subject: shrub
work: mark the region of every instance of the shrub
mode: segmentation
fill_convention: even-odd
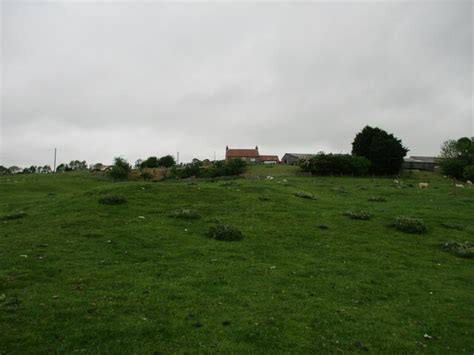
[[[147,168],[155,168],[159,167],[159,160],[157,157],[153,156],[152,157],[148,157],[146,160],[142,161],[139,165],[140,169]]]
[[[172,217],[176,218],[185,219],[198,219],[202,217],[200,215],[196,210],[192,209],[182,209],[180,210],[175,211],[172,213]]]
[[[316,200],[317,198],[318,197],[308,192],[302,191],[297,191],[293,193],[293,195],[300,198],[307,199]]]
[[[316,175],[363,175],[367,173],[370,167],[370,161],[363,157],[345,154],[327,154],[320,152],[308,160],[303,160],[300,165],[301,169],[306,172],[310,172]]]
[[[461,243],[463,242],[447,242],[442,245],[442,249],[448,252],[450,252],[457,256],[462,257],[474,259],[474,245],[466,241],[467,242]]]
[[[462,160],[458,159],[444,159],[440,161],[440,166],[443,174],[444,174],[453,178],[460,179],[462,179],[464,171],[465,165],[465,164]]]
[[[343,214],[346,216],[347,216],[352,219],[361,220],[368,220],[370,219],[370,215],[368,212],[364,211],[348,211]]]
[[[469,165],[464,168],[463,176],[464,180],[470,180],[471,182],[474,181],[474,165]]]
[[[126,202],[126,199],[122,196],[114,195],[111,195],[102,197],[98,200],[99,203],[109,205],[115,205],[122,204]]]
[[[368,201],[373,202],[385,202],[387,201],[386,198],[378,196],[373,196],[369,198]]]
[[[218,240],[227,241],[233,241],[242,240],[243,236],[240,230],[232,226],[220,223],[210,227],[207,233],[208,237]]]
[[[18,219],[25,217],[26,217],[26,213],[22,212],[17,212],[15,213],[8,214],[6,215],[0,216],[0,221],[4,221]]]
[[[115,180],[123,180],[127,179],[129,174],[131,170],[131,166],[130,165],[125,159],[118,157],[114,159],[114,163],[111,169],[108,173],[109,176]]]
[[[423,220],[418,218],[408,217],[402,216],[398,216],[391,225],[398,230],[407,233],[422,234],[427,232],[427,228]]]
[[[401,169],[404,157],[409,150],[402,145],[401,140],[379,128],[375,127],[366,126],[362,131],[357,134],[352,144],[352,154],[355,155],[367,158],[371,163],[371,172],[377,174],[397,174]]]

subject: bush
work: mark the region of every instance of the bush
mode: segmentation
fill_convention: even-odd
[[[232,226],[220,223],[210,227],[207,233],[208,237],[218,240],[227,241],[233,241],[242,240],[243,236],[240,230]]]
[[[395,220],[392,224],[393,227],[400,231],[407,233],[418,234],[422,234],[427,232],[427,228],[423,220],[421,219],[411,217],[399,216]]]
[[[442,245],[442,249],[445,251],[450,252],[457,256],[462,257],[474,259],[474,245],[466,241],[467,242],[461,243],[463,242],[447,242]]]
[[[403,163],[403,159],[408,151],[409,150],[402,145],[401,140],[381,129],[367,126],[357,134],[352,144],[352,154],[355,155],[367,158],[371,163],[371,172],[375,174],[397,174],[401,169]]]
[[[440,165],[442,173],[453,178],[460,179],[462,179],[464,171],[465,165],[465,164],[462,160],[458,159],[444,159],[440,161]]]
[[[373,196],[369,198],[368,201],[373,202],[385,202],[387,201],[386,198],[378,196]]]
[[[218,161],[208,168],[201,165],[203,164],[189,164],[184,167],[185,168],[179,169],[175,167],[171,170],[171,175],[180,178],[188,178],[192,177],[207,178],[212,178],[224,176],[236,176],[244,173],[247,167],[247,163],[240,159],[233,159],[228,161]]]
[[[198,219],[202,217],[200,215],[196,210],[192,209],[180,209],[182,210],[175,211],[172,213],[172,217],[176,218],[185,219]]]
[[[15,213],[8,214],[6,215],[0,216],[0,221],[4,221],[18,219],[25,217],[26,217],[26,213],[22,212],[17,212]]]
[[[469,165],[465,167],[464,170],[463,176],[464,180],[474,181],[474,165]]]
[[[147,168],[155,168],[159,167],[159,160],[157,157],[151,156],[153,157],[148,157],[146,160],[142,161],[139,165],[140,169]]]
[[[364,175],[369,171],[370,165],[370,161],[363,157],[345,154],[331,154],[319,153],[308,160],[303,160],[300,164],[301,169],[306,172],[310,172],[316,175]]]
[[[115,205],[122,204],[126,202],[126,199],[122,196],[114,195],[111,195],[102,197],[98,200],[99,203],[109,205]]]
[[[361,220],[368,220],[370,219],[370,215],[368,212],[364,211],[348,211],[343,214],[346,216],[347,216],[352,219]]]
[[[131,166],[130,165],[125,159],[116,157],[114,160],[114,163],[111,169],[108,173],[109,176],[115,180],[123,180],[127,179],[129,174],[131,170]]]
[[[169,155],[167,155],[160,158],[158,163],[160,167],[170,168],[176,164],[176,162],[173,156]]]
[[[302,191],[297,191],[293,193],[293,195],[300,198],[307,199],[316,200],[317,198],[316,196],[308,192]]]

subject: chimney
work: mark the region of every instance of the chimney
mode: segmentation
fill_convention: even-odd
[[[257,147],[256,145],[255,150],[257,150],[258,153],[258,145]]]
[[[228,146],[226,146],[226,151],[229,150]]]

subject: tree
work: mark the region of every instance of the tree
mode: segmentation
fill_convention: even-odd
[[[155,168],[159,167],[159,160],[157,157],[153,156],[146,159],[146,160],[141,163],[140,168]]]
[[[453,139],[445,141],[442,145],[439,157],[442,159],[454,159],[458,158],[457,143],[457,141]]]
[[[161,157],[159,160],[159,166],[167,168],[169,168],[175,165],[176,163],[176,162],[173,156],[169,155],[168,155]]]
[[[0,175],[6,175],[11,173],[9,169],[1,165],[0,166]]]
[[[74,160],[69,163],[69,167],[73,170],[85,170],[87,169],[87,165],[86,161],[85,161]]]
[[[135,161],[134,168],[139,169],[140,169],[143,162],[143,160],[142,159],[138,159]]]
[[[404,157],[409,150],[402,145],[401,140],[381,129],[377,127],[373,128],[367,125],[362,131],[357,134],[352,144],[353,147],[352,154],[367,158],[371,163],[371,172],[377,174],[397,174],[401,169]]]
[[[16,174],[21,172],[23,170],[20,167],[16,166],[12,166],[7,169],[9,170],[11,174]]]
[[[44,165],[43,167],[39,167],[38,169],[39,171],[37,172],[46,173],[51,173],[52,170],[50,166],[48,165]]]
[[[129,163],[124,159],[119,157],[114,158],[114,163],[111,169],[108,173],[109,176],[116,180],[123,180],[127,179],[128,175],[131,171],[131,167]]]

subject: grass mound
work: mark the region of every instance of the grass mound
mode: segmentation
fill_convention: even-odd
[[[427,232],[427,228],[423,220],[418,218],[409,217],[403,216],[398,216],[391,225],[391,226],[400,231],[405,233],[418,234],[422,234]]]
[[[368,220],[370,219],[370,215],[368,212],[364,211],[347,211],[342,215],[344,215],[352,219],[359,220]]]
[[[2,221],[13,220],[22,218],[26,216],[26,213],[22,212],[17,212],[15,213],[8,214],[6,215],[0,216],[0,221]]]
[[[180,210],[174,211],[171,216],[175,218],[184,219],[197,219],[201,218],[201,215],[194,209],[182,209]]]
[[[466,241],[467,242],[447,242],[442,245],[442,249],[445,251],[449,252],[457,256],[467,258],[474,259],[474,244],[470,243]]]
[[[318,197],[308,192],[302,191],[297,191],[293,193],[293,195],[300,198],[307,199],[316,200],[317,198]]]
[[[116,195],[108,195],[110,196],[105,196],[100,198],[98,201],[100,204],[111,205],[117,205],[121,204],[126,203],[127,200],[122,196]]]
[[[387,201],[386,198],[379,196],[373,196],[368,199],[369,202],[385,202]]]
[[[208,237],[218,240],[227,241],[235,241],[243,239],[243,236],[240,230],[235,227],[221,223],[215,225],[210,227],[207,233]]]

